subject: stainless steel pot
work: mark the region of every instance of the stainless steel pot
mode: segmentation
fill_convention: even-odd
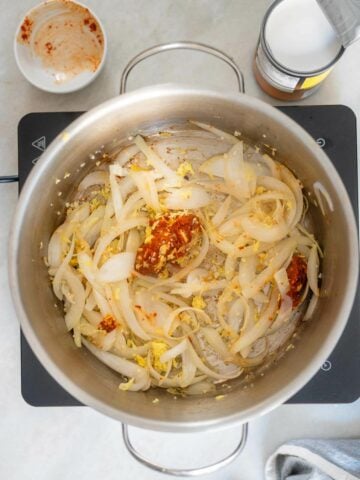
[[[277,407],[303,387],[318,370],[334,348],[346,324],[355,295],[358,271],[358,249],[356,224],[349,199],[341,179],[325,154],[312,138],[295,122],[271,106],[244,94],[228,94],[199,89],[176,86],[155,86],[119,96],[93,109],[79,118],[54,140],[33,169],[22,191],[12,226],[9,248],[10,285],[16,310],[25,336],[38,358],[51,375],[75,398],[99,411],[124,423],[150,429],[183,432],[203,430],[227,425],[242,424]],[[182,124],[190,118],[209,123],[231,132],[237,129],[258,144],[262,143],[264,133],[267,143],[277,148],[277,157],[292,169],[302,181],[307,191],[312,192],[314,183],[320,180],[331,197],[334,208],[323,217],[318,209],[313,209],[317,236],[325,252],[322,268],[322,294],[312,320],[303,332],[301,341],[249,389],[235,389],[219,402],[209,398],[179,398],[176,402],[166,392],[154,391],[132,393],[118,391],[119,377],[84,349],[76,348],[71,337],[66,331],[61,310],[56,307],[43,258],[46,253],[48,239],[59,222],[58,212],[64,212],[64,203],[80,180],[93,166],[88,156],[102,145],[108,146],[116,139],[125,138],[139,131],[151,132],[170,124]],[[217,56],[228,63],[236,73],[240,89],[243,89],[242,75],[232,60],[221,52],[203,45],[183,43],[158,47],[142,54],[128,64],[122,79],[122,89],[125,89],[127,75],[138,61],[150,55],[169,48],[197,48]],[[228,463],[243,447],[247,434],[244,426],[240,445],[223,463]],[[127,431],[124,426],[126,445],[131,449]],[[213,471],[217,466],[203,468],[200,473]],[[176,471],[184,475],[199,473],[192,471]],[[153,405],[152,400],[157,396],[161,405]]]

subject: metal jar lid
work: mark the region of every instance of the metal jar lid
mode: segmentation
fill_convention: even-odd
[[[310,71],[300,71],[293,69],[289,68],[285,65],[279,62],[275,57],[272,52],[267,40],[266,35],[266,26],[269,19],[276,7],[281,3],[288,0],[275,0],[271,5],[267,11],[263,19],[260,31],[260,44],[265,53],[266,56],[277,69],[284,74],[292,76],[305,77],[303,78],[311,77],[325,73],[340,59],[343,54],[345,50],[344,46],[341,43],[338,53],[334,57],[328,64],[324,65],[317,69]],[[322,0],[315,0],[318,2]],[[325,1],[332,1],[330,0],[324,0]],[[360,1],[360,0],[352,0],[355,1]]]

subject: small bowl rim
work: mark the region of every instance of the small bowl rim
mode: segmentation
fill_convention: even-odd
[[[41,90],[49,93],[62,94],[71,93],[83,89],[96,79],[103,69],[107,55],[107,43],[108,43],[106,31],[102,22],[92,9],[80,2],[73,0],[69,0],[61,3],[72,3],[80,6],[88,10],[98,23],[102,32],[104,40],[103,45],[103,52],[99,66],[88,78],[78,85],[71,87],[71,80],[69,83],[69,87],[63,90],[59,90],[55,83],[53,87],[44,86],[44,84],[35,80],[30,75],[29,77],[28,69],[24,68],[23,64],[19,57],[19,52],[18,48],[20,44],[17,39],[22,25],[26,17],[36,10],[50,3],[60,1],[58,0],[44,0],[27,11],[22,17],[16,29],[13,45],[14,54],[17,66],[24,77],[30,84]]]

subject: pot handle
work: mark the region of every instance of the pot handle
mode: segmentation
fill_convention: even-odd
[[[0,176],[0,184],[5,183],[9,183],[18,182],[19,180],[19,179],[18,175],[11,175],[9,176]]]
[[[157,45],[141,52],[130,60],[123,71],[121,78],[120,89],[120,95],[126,92],[127,83],[128,77],[133,68],[139,63],[148,58],[159,53],[167,51],[180,49],[200,51],[201,52],[206,53],[220,59],[230,66],[234,72],[237,80],[239,91],[244,94],[245,90],[244,79],[242,72],[232,58],[220,50],[205,44],[187,41],[177,41],[179,42],[168,43]]]
[[[127,424],[122,424],[122,433],[124,442],[126,447],[129,452],[138,462],[155,471],[173,476],[190,477],[194,477],[212,473],[224,467],[234,461],[243,450],[246,444],[248,432],[248,424],[246,423],[241,425],[241,437],[239,442],[233,451],[226,457],[212,464],[190,469],[176,469],[162,466],[153,462],[148,459],[134,447],[130,439],[129,432],[129,428]]]

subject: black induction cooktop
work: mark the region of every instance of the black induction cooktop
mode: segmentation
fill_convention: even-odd
[[[308,131],[329,156],[343,180],[358,219],[358,187],[357,162],[356,117],[352,110],[342,105],[328,105],[324,106],[293,106],[279,107],[279,109],[292,118]],[[360,297],[359,290],[346,328],[336,348],[315,376],[303,389],[290,399],[288,403],[350,403],[360,398],[360,382],[358,381],[360,368]],[[21,119],[18,126],[18,147],[19,181],[20,189],[34,164],[56,135],[83,112],[53,112],[51,113],[30,113]],[[34,406],[73,406],[81,404],[71,396],[49,375],[36,358],[23,335],[21,335],[21,380],[22,394],[25,401]]]

